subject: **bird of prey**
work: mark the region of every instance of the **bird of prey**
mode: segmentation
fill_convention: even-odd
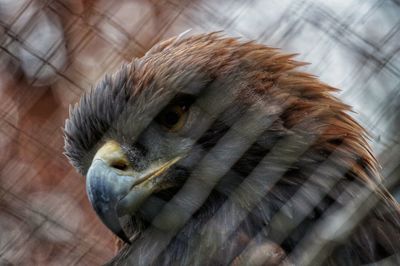
[[[385,188],[379,170],[379,166],[369,147],[365,130],[349,115],[350,107],[335,98],[333,93],[336,89],[319,81],[316,77],[297,69],[304,64],[293,59],[294,55],[257,43],[224,36],[218,33],[189,36],[178,36],[155,45],[141,58],[137,58],[111,76],[107,76],[72,108],[65,125],[65,153],[71,163],[86,179],[86,188],[89,199],[99,218],[124,243],[116,256],[110,263],[116,265],[268,265],[288,264],[301,265],[355,265],[373,263],[387,258],[395,264],[400,250],[400,216],[399,205]]]

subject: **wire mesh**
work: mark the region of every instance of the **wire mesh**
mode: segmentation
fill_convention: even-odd
[[[92,0],[70,1],[0,0],[0,97],[1,101],[0,110],[0,263],[11,264],[98,265],[108,260],[114,255],[114,240],[112,234],[99,222],[89,204],[84,189],[85,182],[69,164],[63,154],[63,136],[61,128],[68,113],[68,107],[107,73],[113,73],[124,63],[130,62],[132,58],[141,56],[157,42],[191,29],[191,33],[217,31],[281,48],[285,51],[299,53],[298,60],[313,63],[304,67],[305,71],[315,74],[323,81],[341,89],[337,96],[354,108],[356,117],[371,135],[371,145],[381,164],[383,175],[388,177],[391,188],[396,198],[400,200],[400,174],[399,170],[400,140],[398,132],[400,123],[400,56],[400,3],[396,0],[381,0],[321,1],[315,0],[293,1],[233,0],[229,1],[185,0],[170,0],[96,1]]]

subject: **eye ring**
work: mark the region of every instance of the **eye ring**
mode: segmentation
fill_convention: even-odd
[[[192,95],[180,93],[159,113],[155,119],[155,122],[159,124],[163,129],[169,132],[176,132],[182,129],[185,125],[188,119],[190,108],[196,98]]]

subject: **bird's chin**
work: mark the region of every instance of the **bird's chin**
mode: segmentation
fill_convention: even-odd
[[[138,208],[133,214],[126,215],[121,217],[120,220],[121,226],[129,238],[129,239],[133,240],[138,237],[141,233],[152,225],[152,221],[156,216],[174,195],[178,192],[180,188],[179,186],[176,186],[165,189],[153,194],[146,199]]]
[[[147,192],[142,193],[140,192],[136,195],[138,200],[136,201],[131,201],[128,207],[131,210],[127,213],[119,213],[121,226],[129,238],[130,239],[134,238],[139,235],[143,231],[152,225],[152,222],[157,215],[162,209],[179,191],[189,176],[189,171],[187,168],[179,166],[174,166],[156,180],[157,186],[158,189],[153,190],[151,194],[147,195],[142,195]],[[123,198],[117,206],[117,210],[118,210],[120,206],[118,206],[125,199]],[[134,198],[135,195],[130,198]]]

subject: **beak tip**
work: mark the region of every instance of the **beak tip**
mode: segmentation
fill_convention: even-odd
[[[108,173],[107,166],[100,161],[96,161],[90,168],[86,177],[87,186],[86,187],[89,200],[96,213],[105,226],[117,236],[126,243],[131,244],[130,240],[122,228],[117,211],[116,206],[118,201],[118,197],[120,193],[118,188],[121,184],[117,182],[113,182],[113,178],[104,173]]]

